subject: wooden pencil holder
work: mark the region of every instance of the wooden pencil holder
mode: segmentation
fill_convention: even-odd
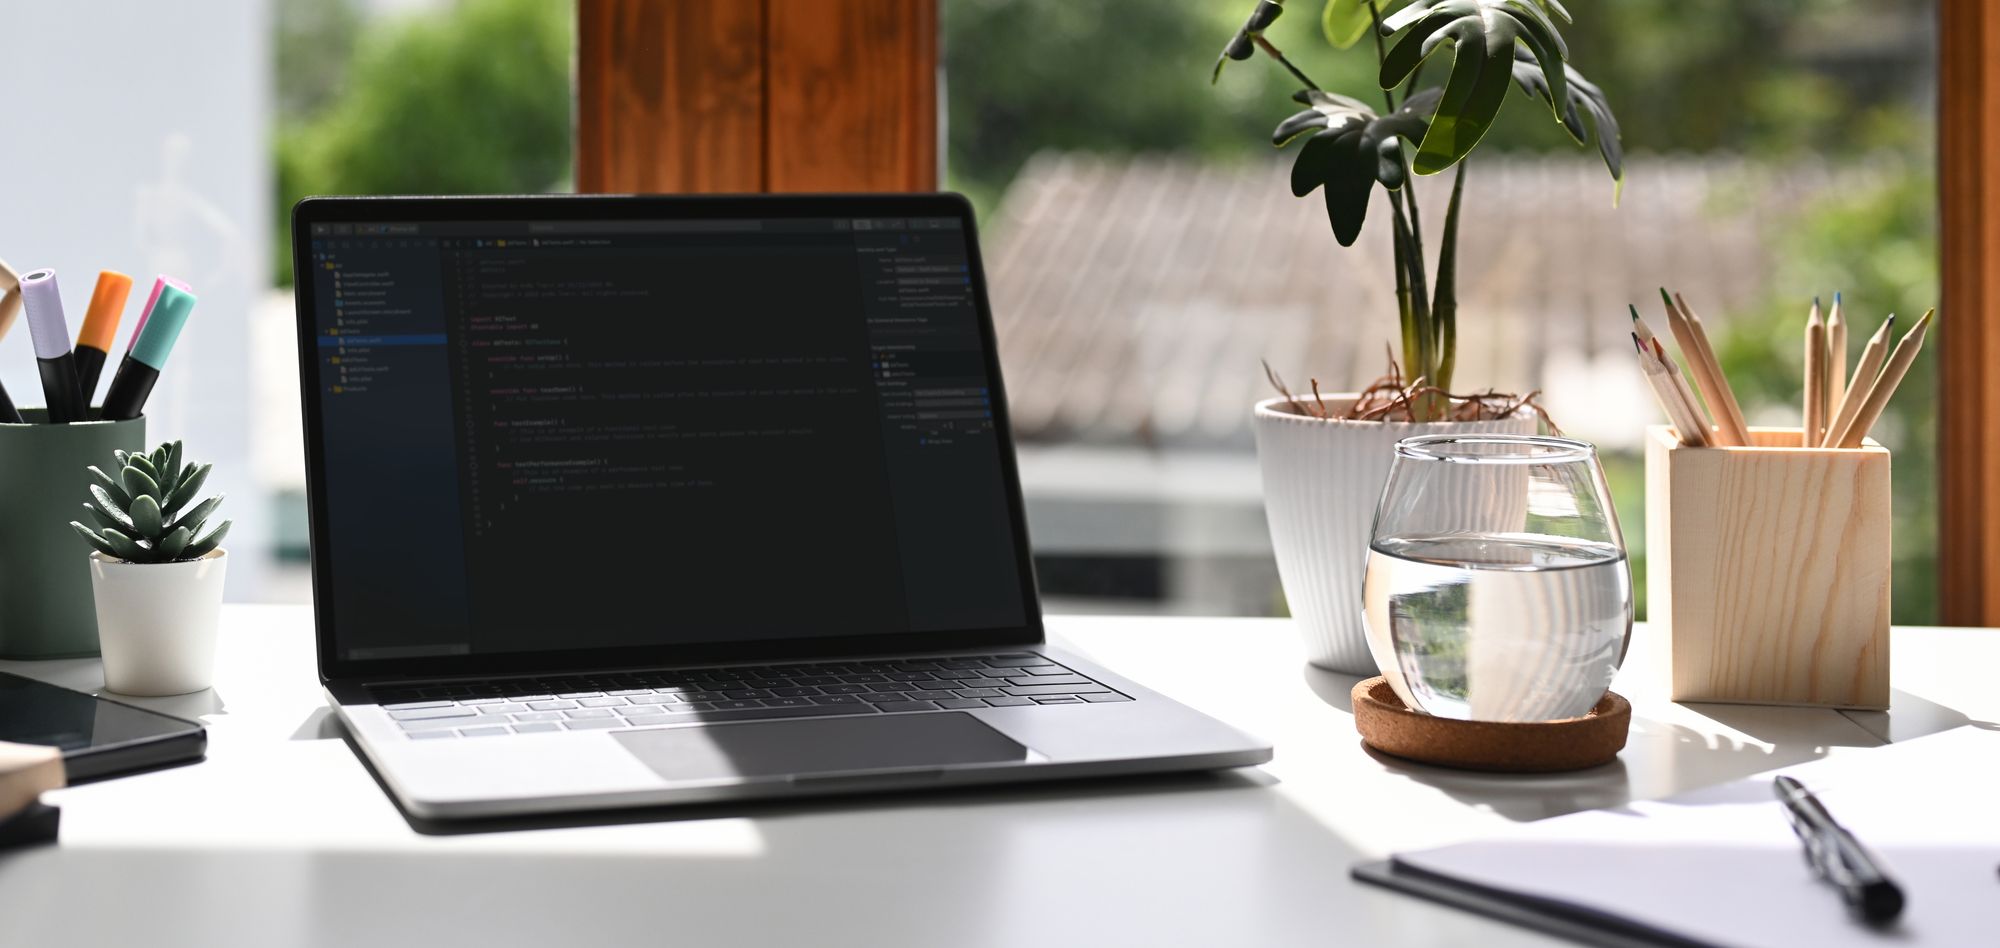
[[[1799,429],[1753,428],[1751,447],[1682,447],[1666,425],[1649,428],[1646,447],[1648,625],[1666,632],[1671,642],[1672,700],[1886,710],[1889,704],[1890,558],[1890,453],[1871,440],[1856,450],[1798,448]]]

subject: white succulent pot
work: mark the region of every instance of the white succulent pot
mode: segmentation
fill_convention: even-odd
[[[95,552],[90,555],[92,583],[106,690],[133,696],[161,696],[196,692],[211,686],[227,559],[225,550],[218,549],[194,560],[160,564],[136,564]]]
[[[1267,520],[1287,604],[1311,665],[1347,674],[1372,675],[1379,671],[1367,639],[1361,595],[1374,514],[1394,455],[1394,445],[1404,438],[1431,434],[1536,433],[1539,419],[1531,414],[1493,421],[1412,423],[1324,419],[1292,413],[1285,398],[1264,399],[1254,406],[1254,424]],[[1325,396],[1326,405],[1338,415],[1359,396],[1351,394]]]

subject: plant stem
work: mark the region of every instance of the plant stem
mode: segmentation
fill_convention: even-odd
[[[1382,26],[1382,19],[1376,0],[1368,0],[1372,21],[1372,32],[1378,55],[1378,67],[1386,62],[1386,49],[1381,30]],[[1387,110],[1384,115],[1395,113],[1397,106],[1392,89],[1384,89],[1383,94]]]
[[[1411,298],[1405,247],[1401,224],[1401,208],[1393,192],[1390,196],[1395,224],[1395,235],[1392,242],[1399,322],[1401,328],[1404,372],[1397,380],[1400,386],[1407,386],[1421,370],[1411,362],[1420,352],[1420,332]]]
[[[1436,379],[1439,387],[1449,390],[1455,369],[1456,341],[1456,308],[1455,285],[1457,240],[1462,196],[1468,161],[1461,159],[1456,171],[1443,232],[1432,313],[1437,325],[1439,360]]]
[[[1390,192],[1390,199],[1398,220],[1399,295],[1406,284],[1410,289],[1412,304],[1409,308],[1417,342],[1415,348],[1409,345],[1410,333],[1406,331],[1404,358],[1410,378],[1425,377],[1435,379],[1435,333],[1430,319],[1429,296],[1425,289],[1424,257],[1421,224],[1421,213],[1407,159],[1399,158],[1403,165],[1403,188]],[[1382,18],[1377,0],[1368,0],[1379,66],[1386,61],[1386,47],[1382,34]],[[1393,89],[1383,89],[1384,100],[1390,115],[1396,111],[1397,106]]]
[[[1277,47],[1269,42],[1265,37],[1260,34],[1252,37],[1252,41],[1285,68],[1308,89],[1319,90],[1320,86],[1287,59]]]
[[[1409,380],[1421,377],[1435,379],[1433,343],[1435,334],[1430,318],[1422,259],[1414,254],[1416,250],[1402,203],[1392,201],[1394,235],[1401,249],[1398,255],[1409,290],[1411,321],[1416,339],[1415,350],[1406,348],[1404,361],[1408,364]]]

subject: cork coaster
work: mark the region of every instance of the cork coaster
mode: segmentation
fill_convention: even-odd
[[[1547,722],[1518,723],[1456,720],[1423,714],[1406,708],[1383,677],[1378,676],[1356,683],[1351,694],[1356,726],[1367,745],[1383,753],[1441,766],[1492,772],[1541,773],[1583,769],[1611,761],[1625,746],[1632,708],[1626,698],[1610,692],[1583,717]]]

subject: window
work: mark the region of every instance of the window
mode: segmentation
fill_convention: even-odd
[[[1264,531],[1248,406],[1270,390],[1257,363],[1264,358],[1296,387],[1351,391],[1385,372],[1385,346],[1397,333],[1383,197],[1354,248],[1336,246],[1319,199],[1295,200],[1286,187],[1290,158],[1268,144],[1296,83],[1267,57],[1231,64],[1211,87],[1209,65],[1253,4],[1161,4],[1144,0],[943,0],[949,185],[979,202],[1043,583],[1055,608],[1270,613],[1284,608]],[[1460,247],[1460,388],[1534,392],[1564,431],[1600,444],[1632,552],[1644,553],[1639,425],[1658,419],[1630,353],[1628,302],[1659,324],[1657,286],[1680,290],[1710,323],[1753,423],[1798,423],[1802,327],[1811,298],[1840,292],[1858,344],[1889,311],[1913,318],[1938,301],[1935,162],[1936,17],[1930,0],[1682,3],[1649,0],[1578,7],[1566,34],[1573,64],[1601,86],[1620,119],[1627,161],[1620,204],[1594,150],[1577,148],[1518,91],[1469,169]],[[1895,450],[1896,622],[1936,619],[1935,357],[1927,355],[1874,435]],[[1327,88],[1368,96],[1376,63],[1366,44],[1336,53],[1320,38],[1319,3],[1293,0],[1267,37]],[[1440,227],[1449,174],[1417,180],[1428,229]]]
[[[231,578],[233,598],[302,599],[309,595],[304,568],[307,544],[291,265],[290,208],[300,197],[317,194],[425,194],[534,193],[571,190],[571,80],[575,13],[570,4],[543,0],[404,0],[279,0],[275,3],[272,144],[265,157],[273,169],[274,196],[269,228],[260,244],[269,250],[260,285],[268,288],[251,324],[254,359],[252,414],[258,487],[270,508],[269,556],[278,564],[267,586],[245,590]]]

